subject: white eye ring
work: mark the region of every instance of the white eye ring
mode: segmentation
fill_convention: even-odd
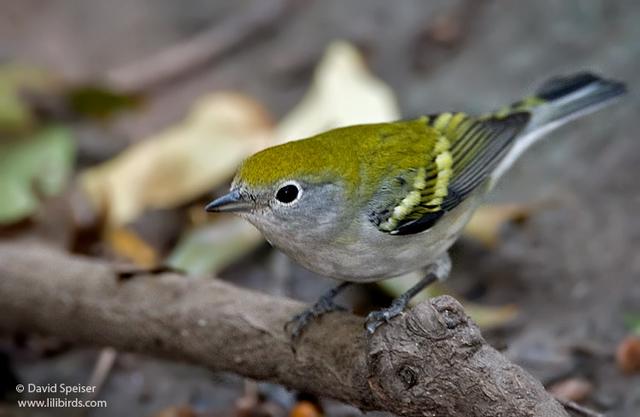
[[[303,191],[302,186],[296,181],[291,180],[283,183],[279,186],[273,198],[281,205],[287,206],[291,206],[295,204],[299,200],[302,195]]]

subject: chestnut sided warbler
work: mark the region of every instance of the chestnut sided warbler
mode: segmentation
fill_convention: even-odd
[[[402,312],[411,298],[434,281],[446,279],[451,269],[447,252],[485,196],[518,156],[540,137],[562,124],[601,108],[627,91],[624,84],[585,72],[548,80],[534,95],[487,115],[473,116],[462,113],[441,113],[410,120],[339,128],[302,140],[290,142],[258,152],[244,161],[233,180],[230,192],[207,205],[205,210],[213,212],[235,212],[258,228],[270,243],[310,270],[344,282],[322,296],[314,306],[293,318],[291,332],[295,339],[312,319],[338,308],[332,299],[350,283],[370,282],[393,277],[414,271],[424,271],[424,278],[385,309],[370,313],[366,320],[366,327],[371,333],[380,325]]]

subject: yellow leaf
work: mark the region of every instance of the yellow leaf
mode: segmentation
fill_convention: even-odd
[[[28,133],[38,124],[37,116],[25,98],[25,93],[51,93],[59,90],[62,81],[46,70],[17,63],[7,63],[0,65],[0,134],[7,134],[12,135]]]
[[[105,240],[108,245],[116,255],[134,263],[137,266],[144,268],[151,268],[158,265],[158,256],[155,250],[135,233],[132,231],[123,227],[117,227],[110,230],[106,233]]]
[[[340,41],[330,45],[316,70],[312,85],[302,101],[278,124],[276,137],[282,142],[309,137],[330,129],[355,124],[384,122],[399,119],[399,111],[393,91],[385,84],[370,73],[361,54],[354,46],[346,42]]]
[[[466,312],[478,325],[481,329],[485,330],[497,328],[513,323],[518,316],[519,310],[515,304],[509,304],[494,306],[484,305],[464,300],[462,302]]]
[[[101,165],[89,169],[81,175],[80,182],[95,207],[104,211],[108,226],[121,225],[132,221],[147,209],[170,208],[184,203],[210,191],[230,178],[242,160],[250,154],[265,147],[270,141],[272,128],[267,114],[259,104],[241,95],[230,93],[216,93],[203,98],[197,103],[192,112],[183,122],[153,136],[130,148],[116,158]]]
[[[475,239],[482,243],[489,248],[495,248],[500,242],[500,233],[504,225],[511,222],[523,222],[528,218],[533,208],[529,206],[521,204],[503,204],[501,205],[490,205],[482,206],[476,211],[464,230],[464,235]]]

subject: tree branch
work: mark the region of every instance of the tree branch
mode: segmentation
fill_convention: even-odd
[[[147,58],[120,68],[110,71],[106,75],[106,81],[110,86],[126,91],[142,92],[168,82],[183,75],[191,70],[197,69],[209,62],[240,46],[249,40],[257,38],[273,28],[295,5],[293,0],[262,0],[245,12],[227,19],[220,24]]]
[[[218,280],[190,278],[170,273],[134,277],[126,281],[118,280],[116,270],[105,262],[67,255],[44,247],[0,244],[0,330],[42,332],[77,343],[114,347],[118,349],[191,362],[217,370],[234,372],[248,377],[280,383],[289,387],[335,398],[368,410],[383,410],[405,416],[567,416],[561,405],[552,398],[536,380],[519,367],[510,363],[484,341],[478,329],[452,297],[444,296],[421,304],[382,327],[371,337],[365,336],[361,318],[347,313],[331,313],[309,327],[293,351],[282,325],[305,306],[301,303],[238,288]]]

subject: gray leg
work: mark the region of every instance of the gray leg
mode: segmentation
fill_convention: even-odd
[[[393,318],[401,314],[413,297],[430,285],[439,280],[443,280],[447,278],[451,269],[451,262],[448,254],[445,254],[434,263],[428,267],[425,277],[407,291],[394,300],[388,308],[370,312],[365,321],[365,328],[372,335],[378,327]]]
[[[352,283],[348,282],[342,282],[342,283],[331,289],[321,296],[315,304],[311,307],[298,314],[285,324],[285,330],[290,333],[292,340],[298,339],[304,330],[312,321],[321,316],[332,311],[345,310],[345,308],[340,306],[335,303],[334,298]]]

